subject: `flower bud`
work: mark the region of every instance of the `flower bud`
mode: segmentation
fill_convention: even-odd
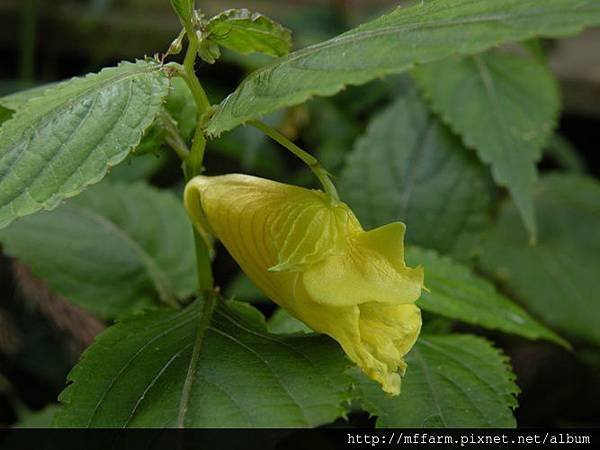
[[[252,281],[271,299],[316,331],[324,333],[338,341],[347,355],[364,373],[381,384],[384,391],[393,395],[399,394],[401,377],[406,367],[403,357],[415,343],[421,328],[420,309],[413,303],[419,298],[423,284],[423,268],[408,268],[404,261],[404,224],[396,222],[365,232],[347,204],[333,200],[320,191],[306,189],[246,175],[231,174],[213,177],[198,176],[189,182],[185,191],[186,208],[196,226],[215,235],[224,245]]]

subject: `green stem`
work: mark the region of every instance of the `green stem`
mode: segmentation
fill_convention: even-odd
[[[339,197],[326,169],[322,167],[318,160],[313,156],[292,142],[278,131],[260,121],[249,121],[248,124],[258,129],[290,151],[304,162],[312,171],[318,179],[327,195],[334,201],[339,201]]]
[[[184,60],[183,72],[179,72],[186,82],[194,98],[198,112],[199,119],[210,106],[210,102],[195,72],[195,64],[198,47],[198,41],[192,29],[187,31],[189,41]],[[199,291],[209,295],[213,290],[214,282],[210,262],[210,251],[207,244],[197,230],[193,227],[197,268],[197,272]],[[180,156],[183,161],[183,169],[186,182],[203,172],[203,160],[205,152],[206,140],[202,129],[198,120],[191,147],[188,153]]]
[[[210,102],[202,86],[195,73],[195,65],[199,44],[196,35],[192,32],[188,32],[188,39],[189,43],[184,60],[184,78],[191,91],[198,108],[199,117],[210,107]]]

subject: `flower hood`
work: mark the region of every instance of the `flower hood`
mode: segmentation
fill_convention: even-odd
[[[404,224],[396,222],[365,232],[347,204],[330,199],[322,192],[239,174],[212,177],[198,176],[189,182],[185,190],[185,205],[194,223],[203,233],[209,232],[219,239],[253,282],[270,298],[313,329],[326,334],[339,342],[345,352],[368,376],[381,384],[384,391],[396,396],[400,391],[400,381],[406,366],[403,357],[415,343],[421,327],[420,309],[413,303],[419,298],[423,284],[423,268],[408,268],[404,261]]]

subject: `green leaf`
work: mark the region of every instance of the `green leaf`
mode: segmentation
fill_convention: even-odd
[[[203,301],[198,301],[182,311],[159,311],[128,319],[109,329],[85,352],[82,360],[69,375],[70,384],[59,398],[64,404],[54,424],[61,427],[177,427],[179,415],[185,427],[285,427],[314,426],[332,421],[345,412],[350,382],[344,371],[349,365],[335,342],[323,336],[281,336],[270,334],[264,329],[264,320],[258,311],[248,305],[219,304],[200,348],[195,348]],[[189,397],[182,394],[187,379],[190,387]],[[197,363],[192,364],[193,351],[199,352]]]
[[[273,20],[259,13],[252,13],[246,9],[230,9],[210,18],[203,30],[211,41],[242,54],[252,53],[256,52],[276,57],[286,55],[290,50],[292,43],[291,32]]]
[[[554,134],[546,147],[545,156],[550,157],[557,165],[565,170],[581,174],[585,174],[587,170],[585,161],[582,155],[578,151],[576,147],[564,137],[559,134]]]
[[[536,315],[566,336],[576,340],[600,345],[600,330],[597,319],[600,315],[600,303],[598,295],[598,270],[600,266],[600,183],[594,179],[572,175],[550,175],[541,180],[535,196],[540,226],[538,243],[534,246],[527,245],[525,234],[519,226],[517,212],[511,204],[505,204],[500,213],[498,224],[485,243],[481,259],[481,268],[494,276],[518,299]]]
[[[13,113],[13,111],[0,105],[0,125],[1,125],[12,117]]]
[[[528,313],[504,296],[498,293],[492,284],[483,278],[476,275],[467,267],[453,261],[449,258],[437,254],[433,251],[420,249],[415,247],[406,247],[406,260],[411,265],[422,264],[425,268],[425,283],[430,292],[423,292],[418,304],[423,310],[442,315],[449,318],[460,320],[464,322],[519,335],[531,339],[546,339],[568,348],[568,343],[531,317]]]
[[[16,428],[50,428],[55,415],[58,410],[59,406],[55,404],[51,404],[38,411],[28,411],[23,413],[18,423],[13,426]]]
[[[533,200],[533,192],[537,177],[536,165],[556,123],[559,109],[559,97],[557,83],[548,68],[538,62],[513,55],[494,52],[489,52],[475,57],[450,59],[418,68],[415,72],[415,78],[435,109],[464,139],[466,145],[475,149],[481,160],[490,165],[495,181],[508,189],[518,208],[531,237],[535,241],[536,227]]]
[[[85,187],[102,179],[109,168],[121,162],[138,144],[144,132],[154,120],[168,91],[169,80],[158,64],[148,61],[139,61],[135,63],[123,63],[115,68],[105,69],[99,73],[65,82],[26,103],[12,118],[3,124],[0,133],[0,229],[17,218],[44,209],[53,209],[62,199],[79,194]]]
[[[408,368],[402,383],[401,396],[394,398],[385,396],[378,386],[361,374],[356,376],[362,396],[362,404],[372,414],[378,416],[377,427],[444,428],[466,427],[478,428],[483,427],[500,428],[515,427],[516,423],[512,411],[517,405],[515,395],[520,391],[514,382],[514,376],[505,356],[485,340],[475,336],[454,334],[450,335],[421,336],[407,357]]]
[[[59,83],[49,83],[12,93],[0,98],[0,105],[10,110],[15,111],[23,107],[30,100],[40,96],[50,89],[56,86]]]
[[[160,300],[169,303],[192,294],[195,288],[195,260],[191,227],[181,203],[169,193],[159,191],[143,184],[112,184],[104,182],[69,201],[57,209],[27,217],[0,232],[0,239],[7,254],[17,258],[29,266],[35,275],[47,281],[52,291],[64,296],[72,302],[108,318],[124,315],[153,305]]]
[[[487,211],[490,201],[485,170],[462,145],[459,139],[452,134],[434,117],[429,113],[426,106],[412,87],[407,86],[405,92],[388,108],[372,120],[364,136],[359,139],[347,159],[346,165],[340,176],[339,185],[341,196],[354,210],[365,227],[372,228],[394,221],[404,221],[407,226],[407,242],[436,249],[443,252],[454,252],[464,257],[474,246],[489,221]]]
[[[186,82],[181,77],[176,77],[171,80],[171,88],[165,104],[165,109],[173,118],[176,122],[180,133],[183,139],[187,142],[191,139],[196,127],[197,121],[197,107],[192,94]]]
[[[269,332],[276,334],[310,333],[314,333],[314,331],[304,323],[290,315],[284,308],[278,308],[269,319],[267,322],[267,328]]]
[[[418,64],[440,60],[455,54],[464,55],[478,53],[502,43],[526,40],[535,36],[558,37],[576,33],[584,27],[600,24],[600,3],[596,0],[485,0],[475,2],[471,0],[427,0],[406,8],[401,8],[332,39],[297,51],[254,72],[229,96],[220,105],[207,126],[207,133],[215,135],[280,108],[300,103],[315,95],[332,95],[340,91],[346,84],[361,84],[386,74],[403,72]]]
[[[168,145],[166,141],[167,134],[165,130],[165,122],[170,121],[175,126],[184,142],[188,143],[191,139],[197,123],[197,108],[191,92],[186,83],[182,78],[176,77],[171,80],[171,87],[168,95],[163,107],[163,111],[158,114],[152,126],[147,129],[139,145],[134,149],[133,154],[136,156],[148,153],[157,153],[162,150],[170,151],[170,148],[164,148]]]
[[[237,276],[233,278],[227,286],[224,292],[226,298],[238,301],[239,302],[244,302],[251,303],[265,301],[266,295],[241,271]]]
[[[149,153],[138,156],[129,156],[124,162],[112,169],[106,179],[112,182],[126,182],[130,183],[148,180],[163,168],[169,158],[169,154],[165,152],[159,153]]]
[[[186,28],[191,24],[195,1],[196,0],[170,0],[171,4],[173,8],[180,18],[182,22]]]

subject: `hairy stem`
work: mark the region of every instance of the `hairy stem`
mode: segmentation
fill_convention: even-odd
[[[326,169],[322,167],[318,160],[310,154],[292,142],[278,131],[260,121],[249,121],[248,124],[258,129],[267,135],[287,149],[304,162],[312,171],[318,179],[327,195],[334,201],[339,201],[339,197]]]
[[[187,152],[175,150],[183,162],[184,177],[186,182],[190,180],[195,176],[201,174],[203,170],[203,160],[205,152],[206,140],[200,122],[200,117],[211,107],[210,102],[195,72],[195,65],[199,43],[193,29],[185,28],[188,39],[188,46],[186,50],[183,67],[178,64],[168,64],[174,69],[176,74],[185,80],[192,94],[197,107],[197,123],[191,147]],[[193,228],[194,237],[199,291],[207,295],[212,295],[214,283],[211,267],[209,245],[195,228]]]

